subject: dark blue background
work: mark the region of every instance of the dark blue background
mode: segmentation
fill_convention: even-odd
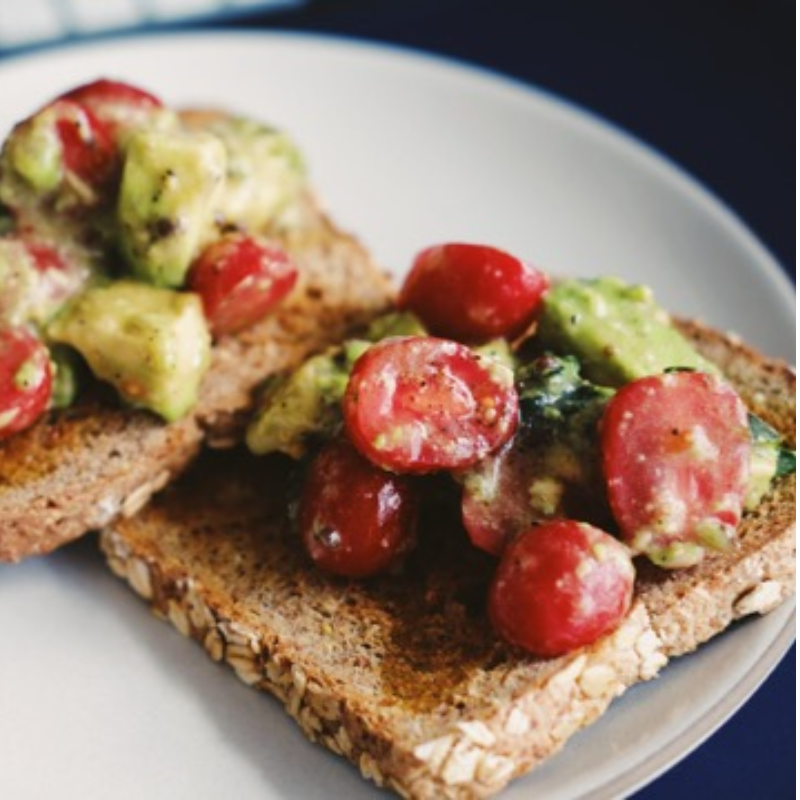
[[[319,0],[298,11],[247,19],[248,26],[280,27],[358,36],[425,49],[483,65],[555,92],[621,125],[687,169],[739,214],[795,281],[795,5],[784,0],[667,0],[657,3],[640,0],[551,0],[547,3],[497,0]],[[795,798],[795,647],[774,673],[735,717],[692,755],[636,795],[641,800],[663,800],[675,798]]]

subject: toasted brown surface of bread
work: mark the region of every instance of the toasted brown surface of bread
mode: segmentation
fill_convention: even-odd
[[[389,282],[356,239],[336,228],[310,197],[304,210],[302,224],[277,238],[297,264],[301,277],[294,292],[276,312],[240,335],[224,338],[214,345],[211,365],[194,412],[178,423],[166,424],[149,413],[87,400],[64,412],[53,412],[24,432],[0,443],[0,561],[17,561],[28,556],[46,553],[123,513],[134,513],[149,497],[189,463],[204,440],[214,444],[229,444],[240,433],[256,387],[268,375],[291,365],[310,352],[342,337],[346,330],[384,307],[392,294]]]
[[[493,563],[437,517],[428,521],[419,546],[400,573],[357,583],[326,577],[308,563],[285,515],[286,462],[253,459],[239,452],[208,454],[183,478],[134,519],[122,519],[102,533],[101,543],[111,568],[184,634],[199,640],[213,659],[227,662],[245,682],[276,694],[309,737],[355,762],[364,776],[407,797],[480,797],[492,794],[557,751],[574,732],[594,721],[625,688],[654,676],[670,656],[691,650],[743,614],[766,611],[794,591],[795,476],[780,479],[760,509],[743,523],[737,549],[693,569],[668,574],[643,568],[633,609],[616,632],[591,646],[554,660],[534,659],[501,643],[491,631],[485,612],[485,594]],[[719,363],[752,404],[793,441],[795,412],[794,373],[699,325],[681,323],[705,353]]]

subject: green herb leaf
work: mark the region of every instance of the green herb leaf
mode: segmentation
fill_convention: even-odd
[[[779,448],[777,465],[776,468],[776,477],[780,477],[786,475],[796,473],[796,455],[795,451],[783,448]]]

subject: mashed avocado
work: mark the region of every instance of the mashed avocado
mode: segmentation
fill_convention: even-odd
[[[671,325],[669,315],[655,303],[652,293],[647,287],[628,284],[614,277],[602,277],[596,279],[564,281],[553,286],[545,298],[536,336],[543,349],[576,356],[581,363],[583,372],[588,379],[602,385],[618,387],[629,381],[672,368],[689,368],[707,371],[715,371]]]

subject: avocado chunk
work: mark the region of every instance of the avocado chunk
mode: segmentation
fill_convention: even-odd
[[[537,331],[537,337],[543,349],[577,356],[587,379],[599,384],[617,387],[629,381],[672,368],[683,368],[714,372],[715,368],[703,359],[672,325],[668,314],[655,303],[651,290],[644,286],[628,284],[613,276],[595,279],[564,281],[553,286],[545,297]]]
[[[57,110],[51,106],[36,114],[16,126],[4,144],[1,161],[0,199],[14,207],[21,203],[20,194],[30,190],[41,193],[51,192],[58,188],[64,176],[63,149],[56,124]],[[20,182],[15,184],[15,178]]]
[[[333,435],[341,424],[341,405],[352,364],[346,356],[346,349],[336,349],[311,357],[292,372],[276,377],[268,384],[259,407],[246,433],[246,444],[252,452],[259,455],[275,452],[282,452],[296,459],[302,458],[315,437],[328,438]]]
[[[199,387],[210,361],[210,338],[199,297],[123,279],[107,286],[90,288],[68,304],[49,326],[47,332],[51,340],[72,346],[81,354],[96,377],[112,384],[124,400],[133,405],[151,410],[170,422],[185,415],[195,404]]]
[[[244,230],[259,231],[275,221],[283,211],[293,204],[305,185],[306,171],[300,152],[286,134],[270,126],[245,118],[220,115],[211,117],[205,129],[221,141],[226,155],[225,181],[220,197],[219,214],[221,222]]]
[[[770,488],[774,479],[796,472],[796,456],[795,452],[782,446],[782,437],[774,428],[751,412],[748,416],[752,444],[750,464],[750,478],[744,504],[746,510],[754,510]]]
[[[414,316],[407,313],[390,312],[374,318],[361,338],[353,338],[308,359],[294,370],[271,379],[265,388],[260,404],[247,431],[246,440],[249,449],[258,456],[278,451],[298,460],[304,456],[315,439],[323,440],[335,435],[342,423],[341,404],[354,363],[375,342],[390,336],[404,335],[411,332],[424,332],[424,328]]]
[[[371,321],[364,334],[364,338],[372,343],[393,336],[425,336],[428,332],[416,316],[409,312],[394,311],[382,314]]]
[[[218,138],[203,132],[143,128],[133,132],[129,140],[124,163],[117,213],[121,248],[126,260],[136,276],[157,286],[180,287],[192,262],[202,247],[213,235],[213,226],[218,209],[226,170],[225,148]]]

